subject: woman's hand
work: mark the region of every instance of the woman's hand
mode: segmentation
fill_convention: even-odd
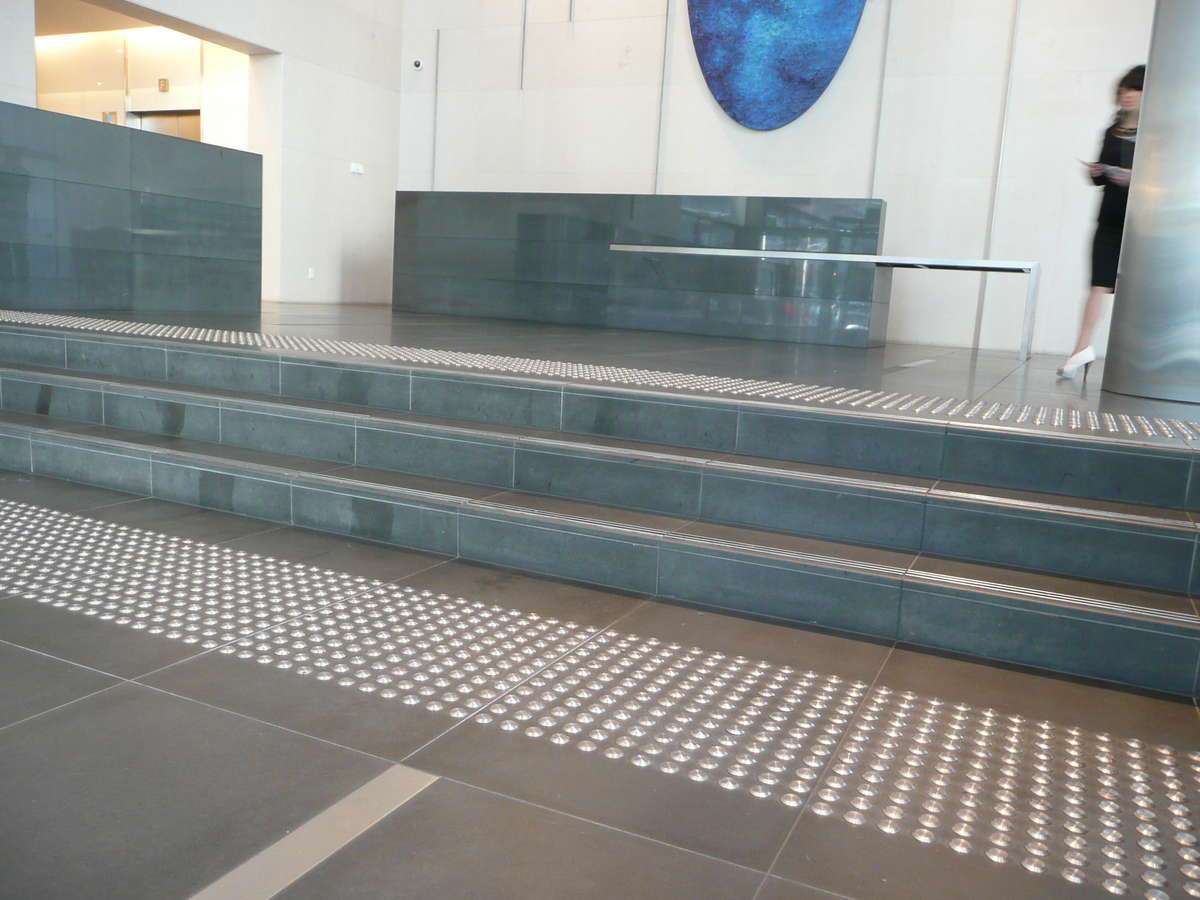
[[[1132,173],[1131,169],[1113,167],[1108,170],[1107,175],[1109,182],[1115,185],[1125,187],[1130,186]]]
[[[1094,178],[1098,178],[1104,175],[1104,166],[1099,163],[1086,163],[1090,175]]]

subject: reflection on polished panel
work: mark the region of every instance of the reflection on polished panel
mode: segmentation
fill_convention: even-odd
[[[1194,816],[1200,781],[1200,751],[1114,735],[809,670],[658,638],[607,630],[466,598],[408,588],[0,499],[0,589],[15,602],[36,602],[148,634],[216,650],[224,657],[342,688],[373,699],[502,730],[593,758],[596,765],[628,765],[693,784],[693,791],[734,792],[910,842],[913,849],[935,844],[1037,876],[1147,900],[1200,895],[1200,848]]]
[[[608,249],[614,243],[877,254],[881,245],[884,203],[877,200],[676,196],[399,192],[397,200],[393,307],[400,310],[519,319],[600,327],[612,327],[865,347],[883,343],[891,274],[870,264],[804,260],[769,260],[617,254]]]
[[[138,311],[152,314],[178,311],[258,313],[261,297],[261,156],[109,125],[72,116],[0,102],[0,297],[7,306],[28,309],[80,309]]]

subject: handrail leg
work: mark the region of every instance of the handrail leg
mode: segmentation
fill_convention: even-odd
[[[1024,311],[1019,354],[1019,359],[1025,361],[1031,358],[1040,274],[1040,263],[1032,263],[1028,271],[1027,290]]]

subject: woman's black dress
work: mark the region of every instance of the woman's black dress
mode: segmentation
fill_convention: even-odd
[[[1128,196],[1128,187],[1112,183],[1102,174],[1092,180],[1098,185],[1103,185],[1104,192],[1098,217],[1098,223],[1093,242],[1091,285],[1111,289],[1115,288]],[[1115,124],[1105,131],[1098,161],[1103,164],[1127,169],[1132,168],[1135,147],[1136,129],[1124,129]]]

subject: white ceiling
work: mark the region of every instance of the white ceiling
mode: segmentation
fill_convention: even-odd
[[[79,0],[36,0],[36,34],[40,36],[46,35],[67,34],[144,27],[149,23]]]

